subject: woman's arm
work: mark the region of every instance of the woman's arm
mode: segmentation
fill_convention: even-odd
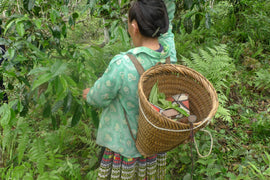
[[[85,89],[83,92],[83,97],[85,97],[87,102],[91,105],[98,107],[104,107],[108,106],[111,102],[116,97],[118,92],[121,87],[122,83],[121,75],[120,74],[121,70],[119,62],[123,61],[122,60],[120,56],[115,56],[117,57],[113,58],[109,65],[104,73],[101,78],[98,79],[95,83],[93,87]]]
[[[174,0],[164,0],[165,5],[166,5],[169,18],[170,26],[169,24],[169,29],[167,33],[160,36],[159,39],[159,40],[164,42],[170,46],[170,52],[171,62],[175,63],[177,62],[176,51],[175,46],[174,35],[172,31],[172,21],[174,17],[175,9],[175,4]]]

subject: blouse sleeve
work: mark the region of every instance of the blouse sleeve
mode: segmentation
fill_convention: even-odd
[[[87,99],[86,99],[89,104],[98,107],[105,107],[109,105],[113,99],[115,99],[121,87],[122,83],[122,79],[120,73],[120,69],[122,69],[118,66],[122,63],[118,63],[122,61],[121,57],[119,55],[115,57],[114,57],[107,68],[103,75],[95,82],[93,87],[90,90],[87,95]]]
[[[175,9],[175,4],[174,0],[164,0],[164,2],[166,6],[169,18],[169,23],[170,21],[169,28],[168,32],[164,34],[159,37],[159,40],[164,42],[170,46],[170,54],[172,64],[177,62],[176,51],[175,46],[174,35],[172,31],[172,21],[174,17]]]

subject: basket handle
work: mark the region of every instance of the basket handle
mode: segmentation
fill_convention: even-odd
[[[210,149],[208,153],[209,154],[203,155],[201,155],[199,151],[197,143],[194,136],[193,139],[194,137],[194,142],[197,153],[199,156],[199,157],[203,158],[207,157],[211,154],[213,145],[213,138],[210,131],[204,129],[200,129],[200,131],[203,131],[209,134],[211,141]]]

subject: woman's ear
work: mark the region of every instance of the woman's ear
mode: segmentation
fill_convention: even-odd
[[[138,24],[136,20],[133,20],[131,23],[132,29],[134,34],[136,34],[140,31],[139,30]]]

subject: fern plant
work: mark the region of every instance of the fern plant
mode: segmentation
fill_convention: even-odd
[[[259,89],[263,89],[261,90],[270,92],[270,68],[268,69],[261,69],[257,72],[256,73],[255,87],[257,87]]]
[[[229,110],[224,107],[228,101],[228,95],[230,91],[230,86],[235,83],[233,77],[234,72],[235,73],[236,69],[233,63],[233,59],[229,55],[225,45],[220,45],[212,48],[200,49],[198,53],[191,53],[191,59],[182,56],[182,60],[186,65],[195,70],[199,72],[207,78],[213,85],[217,91],[220,105],[217,113],[216,117],[220,117],[229,122],[231,122],[231,118],[230,115]]]

